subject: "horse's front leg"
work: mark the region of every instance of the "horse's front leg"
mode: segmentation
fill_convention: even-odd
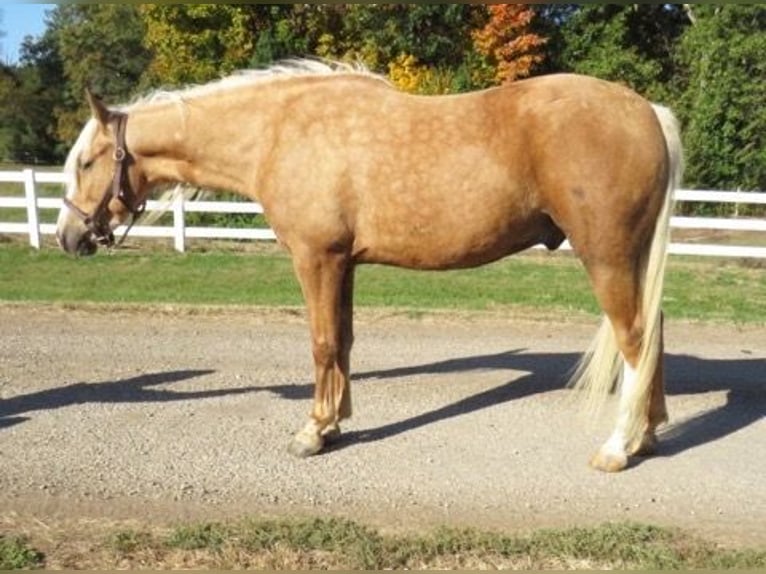
[[[349,358],[353,336],[351,328],[352,316],[353,267],[345,256],[334,254],[318,254],[313,252],[305,254],[294,254],[294,264],[307,306],[312,342],[312,351],[315,368],[314,404],[309,420],[302,430],[296,434],[289,447],[289,452],[300,457],[316,454],[323,448],[325,442],[340,435],[339,421],[351,415],[351,408],[349,388]]]
[[[341,432],[338,421],[352,417],[352,408],[350,386],[350,355],[354,340],[353,325],[353,300],[354,278],[354,265],[349,265],[344,274],[341,287],[340,316],[340,336],[338,360],[338,364],[342,378],[342,386],[336,420],[321,431],[325,443],[340,439]]]

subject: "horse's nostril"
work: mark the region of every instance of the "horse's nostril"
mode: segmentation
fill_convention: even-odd
[[[89,237],[89,234],[85,234],[79,241],[77,245],[76,251],[77,255],[82,256],[89,256],[95,254],[98,248],[97,244]]]

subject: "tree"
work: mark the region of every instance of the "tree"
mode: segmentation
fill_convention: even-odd
[[[146,30],[144,40],[145,46],[154,54],[145,78],[148,83],[176,86],[192,83],[202,83],[238,69],[247,67],[252,56],[255,38],[252,14],[257,13],[257,8],[268,10],[269,6],[253,7],[246,5],[208,4],[142,4],[138,9]]]
[[[54,114],[62,98],[64,81],[62,68],[53,36],[47,33],[39,39],[27,38],[22,44],[19,64],[14,67],[4,67],[0,78],[0,123],[3,127],[0,145],[0,156],[17,162],[30,163],[55,163],[63,158],[64,151],[56,135]]]
[[[672,82],[677,73],[674,53],[681,36],[688,25],[688,19],[679,5],[651,4],[619,5],[613,4],[592,4],[581,6],[568,14],[563,12],[564,18],[559,21],[557,36],[551,43],[551,65],[558,71],[576,72],[622,83],[654,100],[669,101],[673,100]]]
[[[340,35],[337,42],[338,48],[333,55],[348,58],[360,59],[372,69],[383,72],[390,62],[403,55],[411,55],[424,66],[457,68],[464,62],[466,52],[471,50],[470,30],[483,18],[484,7],[464,4],[351,4],[344,7]]]
[[[421,93],[438,93],[462,91],[474,87],[469,69],[476,57],[470,34],[473,28],[483,25],[486,20],[486,8],[482,5],[454,4],[427,5],[409,4],[352,4],[337,6],[338,22],[333,31],[322,35],[316,51],[319,55],[342,60],[362,62],[373,71],[387,73],[400,88]]]
[[[145,31],[136,6],[123,4],[61,4],[52,13],[46,35],[50,34],[54,38],[66,80],[62,99],[56,113],[58,137],[63,141],[71,143],[77,135],[89,113],[84,98],[84,91],[87,87],[111,102],[127,102],[143,89],[141,79],[150,60],[150,54],[142,44]]]
[[[289,4],[287,5],[251,6],[255,34],[257,38],[251,64],[257,66],[265,66],[286,58],[297,58],[316,55],[328,56],[336,39],[342,36],[343,18],[346,11],[344,5],[326,4]]]
[[[683,119],[687,159],[687,180],[690,185],[703,188],[724,189],[766,190],[766,81],[766,6],[757,5],[696,5],[691,9],[694,23],[684,36],[679,53],[680,66],[688,72],[680,79],[684,92],[677,110]]]
[[[0,162],[4,160],[15,160],[15,144],[14,139],[17,133],[15,124],[19,117],[18,108],[20,102],[17,97],[20,83],[13,69],[9,66],[0,64]]]
[[[472,37],[477,51],[485,57],[491,72],[492,80],[498,83],[507,83],[530,75],[534,67],[542,62],[544,58],[541,48],[545,43],[545,39],[531,31],[531,24],[535,16],[534,10],[525,4],[493,4],[488,7],[489,19],[485,26],[473,32]]]
[[[0,27],[0,66],[4,58],[5,47],[1,41],[6,36],[6,32]],[[0,26],[4,25],[3,24],[4,18],[4,13],[1,7],[0,9]]]

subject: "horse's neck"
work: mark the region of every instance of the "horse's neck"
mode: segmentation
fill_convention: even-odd
[[[212,97],[203,102],[197,103],[166,102],[160,105],[152,105],[131,113],[128,147],[139,157],[150,184],[158,183],[179,182],[212,189],[236,191],[244,195],[252,194],[253,171],[258,161],[257,133],[252,129],[245,128],[244,111],[226,107],[223,101],[215,102]]]

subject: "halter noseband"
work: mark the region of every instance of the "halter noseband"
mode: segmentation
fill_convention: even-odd
[[[132,163],[133,158],[127,150],[125,134],[128,115],[121,112],[111,112],[110,123],[115,131],[115,148],[114,155],[115,167],[112,181],[107,187],[101,200],[92,214],[88,214],[71,202],[67,197],[62,202],[82,220],[97,243],[109,247],[117,247],[122,244],[136,220],[143,212],[146,206],[146,201],[140,201],[132,188],[126,167]],[[112,199],[119,199],[131,214],[131,220],[122,238],[117,243],[110,225],[109,204]]]

